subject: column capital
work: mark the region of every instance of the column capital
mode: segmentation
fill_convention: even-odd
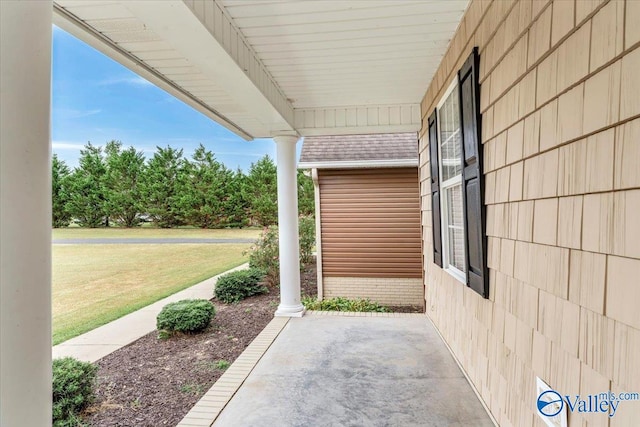
[[[286,143],[293,143],[293,144],[297,143],[300,138],[298,135],[291,135],[281,134],[279,135],[274,135],[273,138],[274,142],[279,143],[281,142]]]

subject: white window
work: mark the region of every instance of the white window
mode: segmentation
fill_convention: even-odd
[[[433,263],[442,268],[485,298],[489,298],[489,272],[487,265],[486,211],[484,204],[483,148],[481,138],[482,117],[479,113],[480,87],[477,80],[479,65],[478,47],[474,47],[471,53],[433,111],[429,115],[427,120],[429,140],[429,167],[432,210],[431,214],[433,238]]]
[[[465,264],[464,231],[464,223],[462,175],[462,142],[460,116],[459,93],[456,79],[448,89],[437,107],[439,164],[441,204],[441,212],[443,255],[443,268],[460,280],[466,283]]]

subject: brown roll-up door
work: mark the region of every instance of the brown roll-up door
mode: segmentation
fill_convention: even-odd
[[[421,278],[421,237],[418,175],[417,168],[380,168],[382,169],[319,170],[320,201],[322,242],[322,267],[324,277],[370,277]]]

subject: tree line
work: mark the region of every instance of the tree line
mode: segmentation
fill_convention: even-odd
[[[276,166],[268,154],[253,164],[246,175],[241,169],[231,170],[216,159],[214,154],[201,144],[189,159],[185,157],[182,149],[157,147],[152,157],[148,159],[133,147],[123,148],[122,142],[113,140],[102,147],[87,143],[81,151],[78,167],[72,170],[54,154],[52,162],[52,227],[66,227],[73,222],[83,227],[92,228],[110,226],[135,227],[144,222],[152,222],[156,227],[169,228],[186,225],[204,228],[242,227],[252,225],[267,226],[277,223],[277,179]],[[314,215],[313,183],[310,177],[299,169],[297,177],[300,215]]]

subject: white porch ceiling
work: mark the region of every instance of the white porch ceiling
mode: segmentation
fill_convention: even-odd
[[[55,0],[55,23],[247,139],[296,132],[301,135],[372,133],[415,131],[420,127],[419,103],[440,62],[468,4],[468,0],[323,0],[185,0],[157,1],[93,0]]]

